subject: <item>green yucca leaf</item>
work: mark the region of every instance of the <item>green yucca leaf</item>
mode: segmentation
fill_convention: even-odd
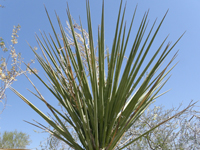
[[[41,33],[41,39],[37,34],[35,37],[42,52],[42,57],[32,48],[32,50],[43,69],[50,84],[48,84],[37,74],[29,67],[29,68],[36,76],[54,96],[65,112],[60,111],[55,107],[49,104],[35,86],[31,83],[37,91],[37,94],[30,92],[44,103],[52,113],[52,118],[48,117],[28,100],[14,89],[10,88],[54,129],[49,129],[43,125],[37,122],[34,125],[49,132],[57,138],[64,142],[72,148],[78,150],[86,149],[89,150],[111,150],[115,149],[124,134],[131,126],[135,124],[137,120],[153,101],[165,93],[158,94],[169,78],[168,75],[175,65],[170,68],[171,64],[177,55],[176,53],[169,63],[164,67],[162,66],[165,59],[183,35],[170,47],[170,43],[163,47],[168,37],[168,35],[156,49],[151,57],[148,55],[151,51],[152,44],[156,39],[157,34],[166,16],[166,13],[156,28],[156,20],[147,32],[149,10],[144,14],[130,49],[128,50],[128,44],[136,12],[136,7],[128,30],[126,30],[125,13],[126,5],[122,8],[123,2],[121,1],[111,51],[105,48],[104,15],[104,1],[102,1],[102,8],[101,23],[98,28],[97,47],[98,53],[95,52],[94,40],[93,35],[89,0],[86,0],[87,26],[87,37],[80,21],[79,33],[74,27],[74,23],[67,5],[67,13],[71,35],[74,44],[70,46],[70,40],[68,35],[64,29],[57,14],[56,16],[60,31],[61,37],[57,35],[56,31],[46,8],[45,9],[56,40],[49,34],[49,38],[45,33]],[[166,120],[134,139],[119,147],[122,149],[153,130],[160,125],[166,122]],[[78,141],[76,141],[66,123],[70,125],[78,137]],[[124,60],[126,52],[130,52],[126,62]],[[145,77],[147,71],[150,73]]]

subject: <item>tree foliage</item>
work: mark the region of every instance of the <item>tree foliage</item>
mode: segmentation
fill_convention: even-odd
[[[9,148],[15,149],[20,148],[27,148],[25,147],[29,145],[31,141],[30,140],[29,135],[26,135],[28,134],[22,132],[18,132],[16,129],[14,132],[11,132],[5,131],[1,137],[0,138],[0,148],[8,149]]]
[[[200,112],[195,110],[195,106],[193,105],[192,107],[188,107],[182,114],[176,117],[155,129],[155,130],[149,133],[134,143],[128,146],[127,149],[148,150],[155,150],[159,149],[164,150],[185,150],[187,149],[196,150],[200,149],[199,144],[200,146],[200,129],[199,131],[200,120],[199,115],[200,117]],[[178,112],[180,111],[181,105],[178,108],[164,109],[164,106],[154,106],[154,108],[150,109],[147,110],[128,131],[126,132],[124,137],[120,144],[124,144],[130,140],[135,137],[156,125],[160,122],[161,122],[169,118]]]

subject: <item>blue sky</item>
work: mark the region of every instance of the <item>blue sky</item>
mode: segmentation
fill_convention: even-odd
[[[164,88],[163,91],[171,89],[167,94],[159,98],[155,104],[158,105],[163,104],[166,108],[170,108],[173,106],[178,106],[181,102],[185,106],[192,100],[196,101],[200,99],[200,46],[200,22],[199,18],[200,10],[200,1],[198,0],[145,0],[127,0],[126,19],[128,24],[129,24],[136,5],[138,5],[135,21],[133,28],[133,35],[137,30],[139,23],[145,11],[150,10],[149,17],[151,25],[157,17],[159,22],[169,8],[169,11],[155,42],[152,48],[156,48],[165,37],[169,34],[169,41],[175,42],[182,33],[186,31],[184,36],[174,49],[174,53],[179,50],[178,56],[175,61],[180,61],[172,72],[172,76]],[[21,24],[21,30],[19,33],[18,43],[16,46],[16,51],[21,52],[25,62],[28,62],[29,60],[34,58],[34,56],[26,42],[27,41],[33,47],[37,45],[34,35],[36,32],[39,36],[39,30],[52,33],[44,8],[44,3],[59,34],[54,9],[60,17],[64,27],[67,18],[66,9],[68,1],[71,14],[78,24],[80,15],[83,27],[86,28],[85,0],[37,0],[5,0],[0,3],[6,7],[0,10],[0,37],[3,37],[6,42],[10,43],[13,25]],[[23,119],[32,122],[32,118],[46,125],[46,123],[18,97],[8,89],[6,93],[8,101],[8,105],[6,109],[0,117],[0,132],[17,130],[25,132],[30,135],[32,142],[28,148],[33,148],[38,147],[40,141],[44,140],[47,135],[36,133],[32,130],[42,131],[37,128],[24,122]],[[115,26],[120,0],[106,0],[105,5],[105,37],[106,39],[105,43],[110,47],[113,39]],[[20,76],[13,86],[40,109],[46,112],[45,106],[36,98],[31,95],[26,89],[34,89],[24,76]],[[97,28],[100,23],[101,6],[102,0],[90,0],[94,36],[97,32]],[[52,104],[57,105],[55,100],[33,75],[29,76],[47,100],[48,99]],[[33,66],[39,69],[39,75],[43,76],[43,72],[36,62]],[[1,51],[0,53],[1,57],[3,54]],[[93,38],[97,40],[96,36]]]

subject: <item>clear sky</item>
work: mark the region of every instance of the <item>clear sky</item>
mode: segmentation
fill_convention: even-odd
[[[159,22],[169,8],[169,12],[160,31],[154,44],[153,48],[157,48],[158,44],[169,34],[169,40],[175,42],[182,33],[186,31],[184,36],[174,49],[174,53],[178,50],[180,50],[178,56],[175,61],[180,61],[172,72],[172,76],[163,90],[172,89],[167,94],[159,98],[155,104],[158,105],[162,104],[168,108],[174,106],[178,106],[181,102],[185,106],[192,100],[196,101],[200,99],[200,27],[200,0],[127,0],[127,8],[126,17],[127,23],[129,23],[135,8],[136,4],[138,4],[135,23],[133,29],[133,35],[137,29],[142,16],[146,10],[150,9],[149,17],[150,21],[150,25],[157,17]],[[82,21],[83,27],[86,28],[85,0],[5,0],[0,3],[6,7],[0,10],[0,37],[3,37],[5,41],[10,43],[13,25],[21,24],[21,30],[19,33],[18,43],[15,48],[19,52],[21,52],[25,62],[28,62],[29,60],[34,58],[34,56],[26,42],[29,42],[31,46],[38,46],[34,37],[35,32],[39,35],[39,30],[52,33],[44,8],[44,3],[47,8],[55,26],[57,27],[57,24],[54,9],[60,17],[64,26],[67,19],[66,11],[67,3],[68,2],[72,16],[78,24],[80,15]],[[32,109],[13,93],[8,88],[7,93],[8,105],[6,109],[0,117],[0,132],[17,130],[25,132],[30,135],[32,142],[28,148],[33,148],[38,147],[40,141],[44,140],[47,134],[36,133],[32,130],[42,131],[37,128],[23,121],[24,120],[32,122],[33,119],[46,125],[46,124]],[[111,47],[117,14],[119,6],[120,0],[105,0],[105,30],[106,46]],[[24,76],[22,76],[12,85],[40,109],[46,112],[45,106],[36,98],[26,90],[27,88],[33,90],[33,88]],[[93,32],[97,35],[97,28],[100,23],[101,5],[102,0],[90,0],[93,28]],[[57,102],[32,74],[30,77],[46,99],[52,104],[57,105]],[[39,69],[39,75],[43,76],[43,72],[36,62],[33,66]],[[94,40],[97,40],[97,36],[94,35]],[[0,53],[1,57],[3,54],[1,51]],[[59,29],[57,28],[57,32],[59,33]]]

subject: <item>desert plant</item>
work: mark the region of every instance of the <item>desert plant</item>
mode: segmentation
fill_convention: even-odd
[[[126,6],[122,12],[122,2],[121,0],[118,16],[115,33],[111,50],[105,60],[104,17],[104,1],[102,7],[102,11],[101,24],[98,31],[98,62],[96,59],[92,30],[89,1],[86,2],[88,33],[89,44],[87,46],[84,31],[80,21],[86,59],[84,62],[75,32],[75,28],[68,6],[67,13],[70,25],[74,43],[74,48],[70,46],[66,33],[57,14],[56,15],[61,33],[62,40],[60,40],[54,28],[46,9],[46,11],[56,39],[55,41],[50,34],[50,40],[45,33],[41,35],[44,42],[36,35],[36,39],[44,57],[41,56],[30,46],[40,64],[46,73],[50,82],[47,84],[39,75],[35,74],[38,78],[55,97],[63,108],[68,113],[63,113],[47,102],[40,92],[30,80],[38,94],[32,93],[38,98],[43,101],[52,113],[53,117],[49,117],[43,113],[27,99],[14,89],[10,88],[34,110],[49,123],[53,130],[39,123],[34,125],[48,131],[53,135],[67,144],[72,148],[77,150],[86,149],[102,149],[110,150],[115,149],[125,132],[136,122],[151,103],[154,100],[163,94],[158,95],[158,93],[165,84],[169,78],[164,80],[175,65],[168,69],[169,66],[178,54],[176,53],[165,67],[159,72],[165,59],[175,46],[182,36],[170,47],[170,42],[164,47],[167,37],[163,41],[148,61],[147,56],[166,15],[163,18],[153,33],[156,20],[152,25],[150,30],[147,34],[147,37],[144,37],[148,23],[147,19],[148,11],[144,14],[131,49],[127,61],[123,61],[127,47],[136,10],[136,8],[128,31],[126,36],[126,24],[124,21]],[[119,148],[122,149],[150,132],[162,124],[182,113],[183,111],[156,125],[136,138]],[[72,127],[78,137],[78,142],[74,139],[71,133],[71,129],[66,127],[63,119]],[[149,70],[148,74],[143,81],[144,74]],[[84,67],[86,61],[87,67]]]
[[[125,149],[130,150],[153,150],[158,149],[167,150],[173,150],[177,149],[181,150],[188,149],[200,149],[200,131],[198,127],[200,124],[200,119],[199,117],[200,111],[195,110],[195,106],[191,103],[186,107],[184,112],[180,115],[179,115],[165,123],[146,135],[125,148]],[[124,145],[128,142],[137,137],[141,134],[169,118],[180,111],[182,104],[180,104],[178,108],[172,107],[174,108],[167,109],[163,106],[155,106],[152,108],[148,108],[140,117],[125,133],[121,140],[116,148],[117,149]],[[71,148],[66,144],[62,141],[50,134],[46,139],[40,142],[40,149],[44,150],[48,149],[49,150],[70,150]],[[76,137],[76,133],[70,133],[75,137]],[[67,124],[64,124],[69,128],[72,127]]]

